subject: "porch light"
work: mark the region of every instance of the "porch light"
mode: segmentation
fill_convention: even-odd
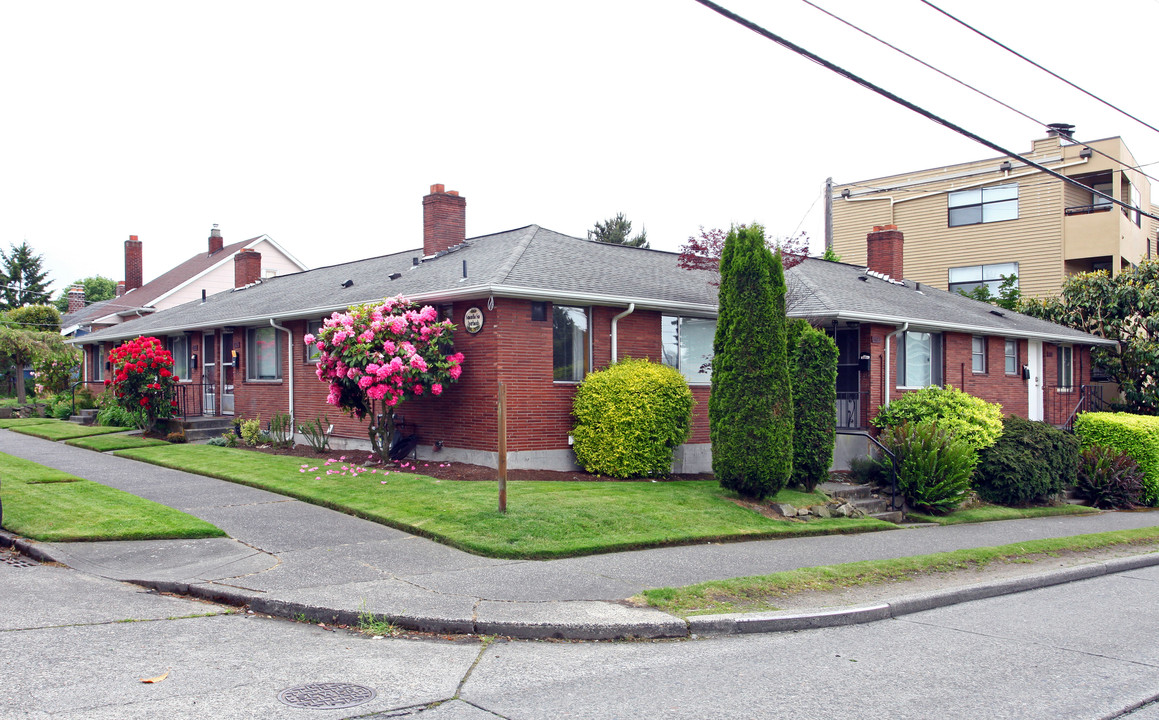
[[[1010,161],[1005,161],[999,167],[1000,171],[1005,172],[1010,172],[1012,169],[1012,165]]]
[[[1080,159],[1089,159],[1093,156],[1093,151],[1088,147],[1084,147],[1079,154]]]

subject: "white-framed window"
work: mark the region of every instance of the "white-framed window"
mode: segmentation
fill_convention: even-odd
[[[188,336],[181,335],[179,336],[170,336],[167,340],[167,348],[172,355],[173,363],[172,373],[179,379],[187,381],[191,379],[190,368],[190,346]]]
[[[587,308],[558,305],[553,305],[553,380],[559,382],[582,382],[588,370],[590,353],[589,346],[589,313]]]
[[[716,319],[669,316],[662,316],[662,362],[679,370],[690,384],[708,384],[711,380],[711,363],[716,325]]]
[[[1073,387],[1073,347],[1069,345],[1060,345],[1058,348],[1058,375],[1057,384],[1060,390],[1070,391]]]
[[[105,378],[105,367],[107,360],[107,350],[103,344],[99,343],[95,346],[94,357],[94,368],[93,379],[97,381],[103,381]]]
[[[972,336],[971,360],[972,372],[978,374],[982,374],[986,373],[986,338],[983,336]]]
[[[1018,286],[1017,276],[1019,264],[1014,262],[948,268],[948,290],[952,293],[962,292],[969,293],[977,287],[984,285],[988,286],[991,296],[997,298],[1000,293],[1000,288],[1004,278],[1012,275],[1016,277],[1014,287]]]
[[[304,363],[318,363],[320,359],[320,351],[318,350],[316,343],[304,345]],[[323,321],[307,321],[306,333],[316,337],[324,327]]]
[[[1005,373],[1009,375],[1014,375],[1018,374],[1018,340],[1007,338],[1004,342],[1004,365]]]
[[[897,377],[899,386],[917,388],[942,384],[942,335],[938,333],[931,333],[907,331],[898,337]]]
[[[953,227],[1016,219],[1018,215],[1018,183],[1002,185],[958,191],[948,193],[948,225]]]
[[[245,362],[247,380],[280,380],[282,376],[281,362],[282,346],[282,334],[276,328],[272,327],[251,328],[247,333],[247,351]]]

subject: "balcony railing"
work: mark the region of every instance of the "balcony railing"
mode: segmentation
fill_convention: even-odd
[[[1109,212],[1114,206],[1108,203],[1103,204],[1097,204],[1078,206],[1074,206],[1065,208],[1064,212],[1066,216],[1091,214],[1096,213]]]

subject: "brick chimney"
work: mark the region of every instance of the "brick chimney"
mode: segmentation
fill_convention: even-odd
[[[74,313],[84,308],[85,304],[85,294],[84,287],[78,285],[70,288],[67,294],[68,305],[67,308],[67,313]]]
[[[252,249],[244,248],[234,255],[235,271],[235,288],[239,288],[256,282],[261,279],[261,253]]]
[[[208,240],[208,251],[210,255],[220,251],[223,249],[223,240],[219,229],[218,224],[214,224],[211,230]]]
[[[124,295],[126,291],[126,284],[124,280],[117,282],[116,291],[115,297],[120,297]]]
[[[465,212],[466,200],[455,191],[446,191],[443,184],[430,185],[430,194],[423,198],[424,236],[423,249],[424,255],[431,255],[459,244],[465,240]]]
[[[867,235],[867,265],[869,270],[887,275],[893,279],[900,280],[904,278],[903,263],[903,233],[898,230],[896,225],[874,226],[873,231]]]
[[[141,287],[143,283],[143,255],[142,244],[137,235],[130,235],[129,240],[125,241],[125,291],[127,292]]]

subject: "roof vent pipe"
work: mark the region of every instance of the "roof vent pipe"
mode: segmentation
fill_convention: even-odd
[[[462,275],[463,279],[467,279],[467,261],[464,259],[462,262]]]

